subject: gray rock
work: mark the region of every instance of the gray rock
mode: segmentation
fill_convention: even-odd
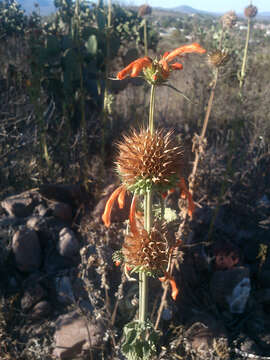
[[[5,199],[1,202],[1,205],[10,216],[21,217],[26,217],[30,215],[37,204],[39,200],[37,194],[29,192],[26,192],[21,194],[9,197]]]
[[[4,219],[0,219],[0,228],[2,227],[13,226],[24,225],[26,221],[26,219],[24,218],[18,218],[13,216],[9,216],[7,217],[2,218]]]
[[[39,205],[35,207],[34,213],[39,216],[42,217],[50,215],[51,211],[51,209],[46,207],[45,205],[41,204],[39,204]]]
[[[53,215],[54,216],[66,222],[71,223],[72,221],[72,208],[69,204],[63,203],[57,203],[52,206]]]
[[[210,290],[214,301],[224,310],[228,309],[232,313],[243,313],[245,309],[246,304],[249,297],[251,288],[249,274],[249,269],[245,267],[235,267],[228,270],[222,271],[218,271],[214,272],[210,282]]]
[[[47,294],[43,287],[39,284],[37,283],[26,289],[23,296],[21,300],[21,307],[23,311],[27,311],[29,310],[36,304],[41,300],[46,297]]]
[[[72,286],[70,279],[68,276],[62,276],[64,277],[56,278],[56,286],[57,300],[62,303],[64,304],[68,304],[76,302],[75,301]]]
[[[40,224],[41,217],[37,216],[31,216],[27,221],[26,225],[29,229],[38,230],[39,230],[39,222]]]
[[[62,229],[61,230],[59,234],[59,239],[58,248],[60,255],[64,256],[65,257],[71,258],[77,255],[78,255],[79,251],[80,248],[79,243],[73,231],[66,227]]]
[[[33,319],[40,319],[46,317],[50,314],[52,309],[50,304],[48,301],[44,300],[35,305],[32,310],[31,317]]]
[[[23,228],[15,233],[12,240],[12,247],[15,257],[17,268],[21,271],[26,272],[30,272],[38,269],[41,265],[42,259],[41,254],[41,250],[38,236],[34,230],[30,230],[26,228]]]
[[[53,354],[56,358],[61,359],[73,359],[91,348],[99,347],[103,344],[103,340],[105,331],[103,326],[100,322],[94,321],[88,321],[87,319],[80,316],[75,312],[66,314],[59,317],[56,322],[56,330],[54,335],[55,347]]]

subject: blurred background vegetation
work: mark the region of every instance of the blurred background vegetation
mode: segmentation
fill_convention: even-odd
[[[100,1],[96,4],[81,0],[55,0],[56,12],[49,16],[41,16],[38,3],[32,13],[26,14],[15,0],[5,0],[0,3],[0,177],[0,198],[45,183],[87,182],[93,176],[101,189],[109,179],[103,176],[112,165],[113,157],[113,142],[119,139],[121,132],[132,126],[140,126],[147,120],[148,112],[149,87],[140,79],[118,81],[112,80],[121,69],[136,58],[144,55],[147,39],[148,55],[152,58],[187,43],[198,42],[211,54],[218,48],[223,27],[219,17],[203,14],[189,14],[157,10],[144,14],[137,8],[125,7]],[[199,167],[194,193],[196,201],[226,201],[239,195],[239,200],[253,201],[269,192],[270,120],[269,102],[270,90],[270,38],[267,34],[270,29],[268,19],[252,19],[252,28],[243,90],[239,92],[239,79],[245,43],[247,19],[243,15],[234,26],[223,34],[222,46],[228,54],[228,61],[220,70],[206,136],[207,142]],[[157,123],[162,127],[175,129],[177,136],[181,137],[186,147],[187,177],[193,164],[192,140],[201,130],[211,90],[214,70],[205,57],[188,55],[182,59],[184,70],[173,75],[172,85],[185,94],[190,101],[168,87],[160,87],[157,92],[156,111]]]

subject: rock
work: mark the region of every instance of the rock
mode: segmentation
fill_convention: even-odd
[[[74,256],[78,255],[79,251],[80,248],[79,243],[74,233],[71,229],[65,227],[60,231],[59,236],[59,241],[58,248],[60,255],[70,258],[74,257]]]
[[[186,339],[184,345],[187,353],[195,354],[197,360],[202,359],[203,360],[213,358],[213,353],[215,352],[219,354],[221,359],[229,359],[229,348],[227,335],[225,330],[221,323],[211,316],[206,313],[201,313],[196,316],[196,318],[190,320],[190,324],[184,335]]]
[[[37,234],[34,230],[30,230],[26,228],[24,228],[16,232],[13,237],[12,242],[12,247],[15,257],[17,268],[21,271],[26,272],[30,272],[38,269],[41,265],[42,260],[41,253],[41,249],[39,241]]]
[[[38,203],[39,199],[36,193],[32,193],[29,191],[24,193],[6,198],[1,203],[1,205],[10,216],[21,217],[25,217],[30,216],[34,208]]]
[[[8,216],[10,217],[5,217],[2,219],[0,219],[0,228],[2,227],[13,226],[24,225],[26,221],[26,219],[24,218],[19,218],[12,216]]]
[[[40,243],[42,247],[46,247],[47,246],[49,241],[51,240],[55,243],[58,242],[59,238],[59,233],[66,225],[67,224],[62,221],[52,216],[48,217],[32,216],[28,219],[27,223],[27,227],[36,231],[40,240]]]
[[[29,229],[38,230],[38,226],[42,218],[38,216],[31,216],[27,221],[26,225]]]
[[[33,319],[39,319],[49,316],[51,312],[51,306],[49,302],[45,300],[42,301],[37,303],[32,310],[31,317]]]
[[[39,205],[35,207],[34,212],[35,215],[42,217],[46,216],[50,216],[52,212],[52,210],[44,205],[45,204],[39,204]]]
[[[53,354],[56,358],[61,359],[73,359],[78,356],[83,352],[88,350],[91,348],[100,347],[103,343],[103,339],[105,331],[103,326],[100,322],[94,321],[88,321],[87,319],[80,316],[75,312],[60,316],[56,322],[56,330],[54,335],[55,347]]]
[[[251,288],[248,268],[239,266],[228,270],[222,271],[215,271],[210,281],[210,290],[214,301],[219,305],[221,309],[229,309],[230,312],[239,314],[244,312],[247,301],[249,297]]]
[[[68,223],[71,223],[72,221],[72,207],[69,205],[65,203],[57,203],[52,206],[53,215],[54,216]]]
[[[38,283],[34,285],[33,285],[27,289],[26,290],[21,300],[21,307],[23,311],[27,311],[29,310],[42,299],[46,297],[47,294],[43,287],[39,284]]]
[[[89,199],[89,195],[84,185],[82,184],[48,184],[40,186],[39,191],[41,195],[48,199],[68,204],[72,206],[76,207],[83,203]]]
[[[80,258],[79,256],[77,257],[70,258],[62,256],[56,251],[58,250],[51,250],[53,251],[49,251],[45,258],[44,263],[44,269],[48,274],[52,274],[58,271],[69,269],[79,264]]]
[[[62,303],[64,304],[68,304],[76,302],[74,296],[71,282],[69,277],[65,276],[64,277],[56,278],[56,286],[57,300]]]

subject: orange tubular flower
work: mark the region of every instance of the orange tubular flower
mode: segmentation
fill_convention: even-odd
[[[125,68],[117,74],[117,79],[122,80],[126,78],[129,74],[131,77],[135,77],[138,76],[141,71],[145,68],[150,67],[152,64],[152,60],[148,57],[142,57],[144,58],[140,58],[132,62]]]
[[[124,208],[125,200],[125,196],[127,189],[125,185],[121,185],[116,189],[114,191],[110,196],[106,204],[104,212],[102,216],[102,219],[106,227],[109,227],[111,223],[110,219],[111,217],[111,212],[113,207],[116,200],[118,201],[119,208],[122,209]],[[134,194],[131,205],[129,217],[131,230],[135,235],[138,232],[136,222],[136,197]]]
[[[104,212],[102,216],[102,219],[106,227],[109,227],[111,222],[110,221],[111,212],[114,204],[116,200],[122,191],[124,186],[123,184],[116,189],[114,191],[109,198],[106,204]]]
[[[201,54],[206,52],[206,50],[196,43],[194,43],[190,45],[185,45],[180,47],[176,49],[171,52],[165,52],[162,58],[158,63],[162,66],[163,74],[164,79],[166,79],[169,75],[170,70],[181,70],[183,69],[183,65],[179,63],[176,63],[169,65],[169,62],[173,60],[174,58],[178,56],[182,57],[182,54],[189,53],[201,53]]]
[[[157,59],[153,60],[151,58],[147,57],[140,58],[132,62],[126,67],[117,74],[117,80],[123,80],[128,76],[135,77],[139,75],[143,70],[145,78],[148,82],[152,84],[161,83],[167,80],[171,71],[176,70],[183,70],[183,64],[177,63],[169,64],[173,59],[186,53],[197,53],[201,54],[206,52],[206,50],[196,43],[191,44],[182,46],[170,52],[165,52],[162,58],[158,61]]]
[[[182,46],[174,50],[168,54],[167,53],[165,57],[162,57],[168,62],[169,62],[175,58],[175,57],[180,56],[185,53],[201,53],[201,54],[206,52],[207,51],[203,48],[197,43],[192,43],[194,44],[186,45]]]
[[[164,277],[159,278],[160,281],[163,282],[164,282],[168,280],[170,284],[171,288],[171,296],[174,301],[175,301],[178,295],[179,291],[177,287],[176,283],[173,277],[166,272]]]

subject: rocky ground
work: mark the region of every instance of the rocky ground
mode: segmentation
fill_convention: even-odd
[[[4,360],[11,359],[124,359],[120,351],[121,338],[123,326],[136,316],[138,301],[138,283],[127,277],[113,264],[112,253],[121,247],[126,226],[123,222],[127,218],[128,198],[124,210],[114,209],[112,215],[112,226],[107,230],[101,222],[101,216],[107,198],[114,188],[114,183],[104,190],[103,195],[98,201],[81,185],[46,185],[2,200],[0,210],[0,340],[0,358]],[[160,321],[161,338],[158,359],[246,359],[251,358],[270,359],[270,207],[269,194],[265,194],[254,206],[252,211],[246,207],[221,206],[219,210],[207,205],[197,208],[185,241],[181,247],[184,260],[175,267],[175,274],[180,290],[176,303],[168,296]],[[155,323],[163,288],[158,280],[152,279],[150,283],[150,292],[156,296],[150,298],[151,320]],[[178,211],[178,194],[171,194],[166,204]]]

